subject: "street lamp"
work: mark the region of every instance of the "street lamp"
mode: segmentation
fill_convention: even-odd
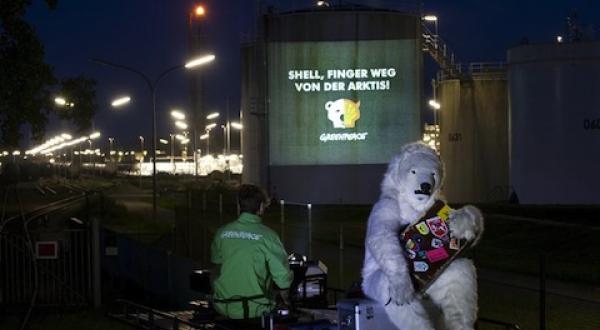
[[[215,55],[209,54],[211,55],[206,55],[192,60],[186,63],[184,66],[187,69],[191,69],[205,64],[211,62],[215,59]]]
[[[197,53],[203,49],[206,43],[205,26],[207,11],[207,7],[202,4],[198,3],[188,11],[188,27],[187,32],[188,50],[188,54],[192,55]],[[192,98],[192,108],[190,122],[189,120],[194,162],[196,163],[195,170],[195,175],[198,176],[198,154],[197,149],[198,135],[198,127],[201,123],[198,116],[204,111],[203,106],[204,100],[202,96],[204,88],[204,80],[200,77],[195,77],[190,81],[192,89],[198,94]],[[191,64],[201,64],[202,60]]]
[[[201,17],[205,15],[206,14],[206,10],[203,5],[198,5],[194,8],[193,13],[196,17]]]
[[[441,104],[435,100],[434,99],[430,99],[428,103],[429,105],[432,109],[434,114],[434,125],[437,125],[437,109],[438,111],[441,107]]]
[[[63,107],[74,107],[75,104],[72,102],[67,101],[64,97],[58,96],[59,97],[55,97],[54,101],[56,105]]]
[[[172,110],[171,113],[171,115],[174,119],[179,120],[185,120],[185,114],[179,110]]]
[[[175,127],[176,125],[179,129],[186,130],[188,128],[188,124],[182,121],[176,121],[175,123]]]
[[[156,159],[156,138],[157,134],[156,123],[156,90],[159,83],[166,75],[176,70],[184,68],[189,69],[197,68],[201,65],[211,62],[215,59],[214,55],[210,54],[197,58],[193,59],[183,65],[178,65],[171,67],[160,73],[156,79],[152,80],[144,73],[136,69],[123,65],[99,59],[91,59],[92,62],[113,67],[131,72],[141,77],[146,83],[150,91],[152,104],[152,159],[153,167],[152,171],[153,193],[153,220],[156,220],[157,210],[157,202]]]
[[[440,102],[439,104],[436,100],[432,99],[427,103],[431,106],[429,107],[431,107],[436,110],[439,110],[441,107]]]
[[[439,144],[439,126],[437,120],[437,113],[441,108],[441,104],[437,101],[435,99],[431,99],[428,103],[431,108],[432,108],[434,116],[434,134],[436,149]]]
[[[123,105],[128,104],[131,100],[132,99],[128,96],[123,96],[112,101],[111,106],[114,107],[119,107]]]
[[[220,115],[220,113],[216,112],[214,112],[206,116],[206,119],[210,120],[218,118]]]

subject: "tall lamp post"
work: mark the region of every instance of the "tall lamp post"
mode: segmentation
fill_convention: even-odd
[[[175,134],[171,133],[170,136],[170,137],[171,157],[170,157],[172,169],[172,173],[175,174],[176,168],[175,169],[174,154],[174,142]]]
[[[177,65],[167,69],[158,75],[158,76],[155,80],[151,80],[146,74],[136,69],[123,65],[99,59],[91,59],[92,62],[113,67],[131,72],[141,77],[146,83],[150,91],[152,103],[152,157],[153,169],[152,173],[153,191],[153,220],[156,220],[157,208],[157,198],[156,175],[156,147],[157,143],[156,136],[156,90],[159,83],[162,79],[170,73],[176,70],[185,68],[188,69],[192,69],[213,61],[216,56],[210,54],[192,60],[183,65]]]
[[[110,162],[112,162],[113,150],[114,138],[112,137],[110,137],[108,138],[109,142],[109,156]]]
[[[203,23],[207,13],[206,7],[202,4],[196,4],[188,13],[188,50],[189,54],[203,53],[206,38],[203,32]],[[192,142],[194,161],[196,163],[195,170],[195,175],[198,176],[197,155],[197,144],[198,136],[199,114],[203,113],[203,102],[204,104],[203,93],[204,85],[201,77],[196,77],[191,79],[192,99],[192,103],[190,123],[190,130]]]
[[[206,133],[207,145],[207,155],[210,154],[209,145],[210,135],[210,131],[218,125],[216,123],[212,123],[207,125],[206,125],[205,129]]]
[[[142,168],[144,161],[145,157],[144,152],[144,140],[145,140],[143,136],[139,136],[140,144],[140,158],[139,163],[140,161],[139,168],[140,166],[139,173],[139,184],[140,190],[142,187]]]

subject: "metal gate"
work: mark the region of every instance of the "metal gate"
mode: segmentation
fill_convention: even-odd
[[[35,306],[78,306],[91,304],[92,294],[91,250],[89,229],[69,229],[57,234],[57,247],[55,257],[49,258],[39,258],[35,255],[32,255],[28,241],[22,235],[11,233],[0,233],[0,305],[10,306],[30,304],[35,295]],[[32,245],[35,252],[35,239]]]

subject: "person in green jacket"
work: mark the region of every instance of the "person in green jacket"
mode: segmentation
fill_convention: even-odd
[[[211,261],[219,267],[217,277],[213,284],[214,292],[213,300],[216,311],[220,314],[232,319],[256,319],[276,308],[276,292],[273,287],[273,283],[277,285],[283,298],[287,299],[286,293],[293,279],[287,259],[287,254],[278,236],[273,230],[262,224],[261,216],[268,202],[266,193],[257,186],[244,184],[240,186],[238,193],[238,201],[240,209],[240,215],[238,219],[221,227],[216,233],[211,246]]]

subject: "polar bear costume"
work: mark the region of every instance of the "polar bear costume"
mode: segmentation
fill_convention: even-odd
[[[409,268],[403,254],[404,247],[399,244],[399,233],[409,225],[416,223],[434,203],[438,199],[443,178],[443,164],[434,150],[422,143],[411,143],[403,147],[400,153],[391,161],[382,183],[380,199],[374,206],[369,217],[365,245],[365,257],[362,272],[362,289],[366,295],[384,305],[388,317],[397,328],[403,330],[440,329],[473,329],[477,315],[477,294],[476,271],[472,261],[464,258],[456,258],[426,291],[424,298],[416,296],[410,277]],[[463,238],[476,243],[481,236],[483,229],[483,218],[479,210],[472,206],[466,206],[450,213],[449,227],[453,237]]]

